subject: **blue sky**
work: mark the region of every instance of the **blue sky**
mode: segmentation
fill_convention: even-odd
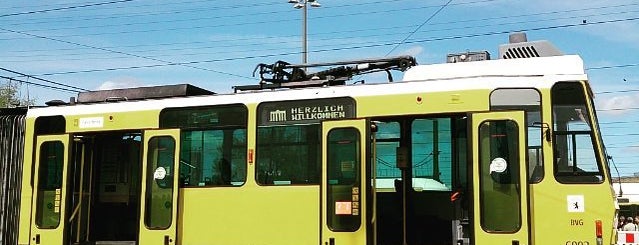
[[[231,86],[258,83],[252,75],[255,64],[284,60],[293,63],[300,63],[302,11],[294,8],[286,0],[218,1],[186,0],[164,1],[135,0],[131,1],[77,1],[73,0],[25,1],[0,1],[0,67],[61,83],[91,90],[122,87],[188,83],[222,93],[232,92]],[[318,0],[323,7],[308,9],[308,36],[309,62],[325,62],[386,56],[392,50],[391,56],[403,54],[415,55],[420,64],[442,63],[447,53],[487,50],[496,58],[498,45],[507,42],[509,31],[526,30],[529,40],[548,39],[567,54],[580,54],[584,60],[596,98],[604,139],[622,175],[630,175],[639,170],[639,56],[639,3],[631,0],[608,1],[554,0],[454,0],[425,24],[423,24],[449,0]],[[74,93],[23,85],[20,94],[36,100],[39,105],[51,99],[68,100]],[[165,64],[187,62],[191,67]],[[0,76],[16,76],[1,71]],[[367,79],[383,79],[373,76]]]

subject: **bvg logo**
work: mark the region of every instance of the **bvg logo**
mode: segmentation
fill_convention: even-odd
[[[270,112],[270,117],[269,122],[280,122],[285,121],[287,120],[287,116],[286,111],[282,110],[276,110]]]

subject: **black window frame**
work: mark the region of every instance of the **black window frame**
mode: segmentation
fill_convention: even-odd
[[[242,130],[244,130],[244,140],[245,144],[243,148],[243,174],[242,183],[237,185],[233,184],[213,184],[213,182],[203,185],[199,185],[200,182],[194,185],[190,184],[186,185],[183,178],[185,167],[180,167],[180,179],[179,183],[180,188],[209,188],[232,187],[239,187],[243,186],[247,183],[248,177],[248,125],[249,109],[245,104],[237,103],[227,104],[183,107],[169,107],[165,108],[160,112],[159,121],[159,126],[164,129],[175,128],[180,128],[180,134],[180,160],[182,165],[182,147],[186,146],[182,142],[186,132],[190,132],[199,131],[203,133],[207,131]],[[226,123],[221,120],[220,125],[195,125],[186,123],[172,122],[172,124],[167,123],[167,114],[173,112],[184,112],[190,110],[195,112],[200,111],[212,111],[216,113],[225,110],[236,110],[240,109],[241,116],[236,118],[226,117],[233,119]],[[233,159],[231,159],[229,164],[232,172],[233,163]],[[230,179],[230,183],[235,182]]]
[[[271,101],[261,102],[257,107],[257,122],[255,126],[255,162],[254,177],[257,184],[261,186],[298,186],[321,185],[322,143],[322,126],[321,122],[325,120],[331,120],[350,119],[355,117],[356,113],[356,103],[354,99],[350,97],[333,97],[329,98]],[[314,154],[314,166],[307,166],[307,169],[314,168],[315,176],[309,181],[301,183],[300,182],[294,183],[292,179],[289,183],[271,181],[274,183],[270,183],[261,179],[262,163],[260,157],[262,153],[260,148],[263,142],[260,136],[260,128],[287,127],[318,127],[314,132],[303,132],[308,136],[309,133],[315,133],[317,142],[308,142],[308,148],[317,152],[306,157],[310,160]],[[310,109],[318,108],[337,109],[337,111],[330,110],[321,112],[306,111]],[[317,113],[317,117],[310,117],[308,113],[313,114]],[[325,116],[324,112],[329,114]]]
[[[592,99],[586,96],[588,92],[582,83],[578,81],[563,81],[555,83],[550,90],[553,134],[553,175],[556,181],[562,184],[601,184],[605,182],[607,177],[603,168],[604,161],[601,158],[600,150],[597,147],[597,138],[594,134],[599,133],[594,125],[597,122],[595,117],[591,115],[590,106],[592,106]],[[569,172],[560,172],[558,157],[562,154],[558,154],[558,137],[568,135],[587,135],[590,139],[590,143],[592,147],[592,153],[598,172],[575,171]],[[557,124],[557,116],[556,105],[573,105],[571,104],[557,104],[557,100],[564,97],[558,96],[556,101],[555,94],[555,89],[559,86],[573,86],[579,89],[578,98],[582,103],[578,106],[582,106],[587,114],[583,119],[588,120],[584,123],[589,126],[589,130],[559,130],[556,128]],[[576,145],[573,145],[573,154],[576,154]]]
[[[362,199],[361,195],[363,187],[361,179],[368,176],[361,176],[361,172],[362,161],[366,160],[361,158],[361,149],[363,142],[361,142],[361,133],[359,129],[354,127],[341,127],[331,129],[327,134],[327,165],[328,163],[326,174],[327,181],[326,185],[327,205],[327,211],[326,215],[328,228],[332,231],[337,232],[353,232],[359,230],[362,225],[361,221],[362,211]],[[340,176],[334,176],[337,172],[334,167],[335,154],[331,153],[341,144],[348,146],[352,146],[355,152],[355,158],[352,166],[354,177],[349,179],[352,181],[345,184],[350,185],[350,189],[344,189],[344,186],[341,186],[337,179],[347,179],[348,178],[339,178]],[[335,141],[333,137],[337,131],[350,131],[354,132],[354,142],[343,142]],[[336,206],[330,205],[333,204],[337,205],[338,202],[351,202],[351,214],[337,214]],[[341,168],[340,174],[344,172]],[[338,178],[333,180],[332,177]]]
[[[544,104],[541,91],[537,88],[531,87],[500,87],[491,91],[489,96],[490,108],[491,111],[503,111],[520,110],[524,111],[526,115],[525,130],[527,135],[526,150],[526,164],[529,169],[528,174],[528,183],[533,184],[541,183],[545,177],[545,167],[544,154],[549,154],[544,152],[544,130],[550,130],[544,128]],[[517,105],[493,105],[493,96],[496,91],[503,91],[505,90],[530,90],[536,92],[539,100],[538,110],[539,116],[539,126],[534,124],[528,125],[530,106],[524,105],[519,106]],[[531,138],[530,135],[530,128],[538,128],[540,137],[540,146],[532,146],[528,145]],[[535,154],[542,165],[535,166],[530,172],[530,166],[531,162],[530,155],[531,157],[530,150],[538,150],[541,154]]]
[[[479,161],[477,164],[477,170],[479,173],[479,198],[480,206],[478,211],[480,214],[480,226],[483,231],[494,234],[514,234],[520,231],[524,225],[523,220],[521,207],[523,199],[521,195],[521,188],[527,188],[527,186],[521,184],[520,168],[525,166],[520,166],[521,158],[526,156],[527,152],[523,157],[519,153],[519,141],[520,137],[526,137],[526,135],[519,135],[519,129],[520,125],[515,121],[507,119],[491,119],[483,121],[479,124],[477,129],[478,135],[478,153]],[[516,128],[515,133],[516,138],[514,140],[517,144],[514,150],[508,150],[518,154],[516,156],[517,168],[508,167],[507,171],[509,171],[507,176],[501,176],[497,172],[497,176],[493,176],[489,171],[489,176],[484,176],[482,160],[485,157],[482,142],[482,134],[484,126],[492,127],[490,124],[485,123],[494,123],[497,122],[506,122],[514,124]],[[495,230],[487,228],[485,211],[495,212],[503,209],[496,208],[492,206],[486,206],[486,194],[483,190],[483,186],[487,181],[498,182],[496,178],[501,181],[505,180],[501,177],[506,177],[507,184],[515,186],[517,195],[517,227],[513,230]],[[515,173],[516,178],[513,178],[513,173]],[[506,159],[513,163],[512,159]],[[492,155],[492,149],[489,155]],[[501,185],[505,183],[497,183]]]

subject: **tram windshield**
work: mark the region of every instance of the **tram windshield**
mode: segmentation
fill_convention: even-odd
[[[591,117],[588,112],[584,89],[580,83],[568,82],[563,82],[555,85],[552,89],[552,107],[553,113],[555,177],[558,181],[566,183],[601,183],[603,180],[601,161],[597,157],[594,146],[595,139],[593,133]]]

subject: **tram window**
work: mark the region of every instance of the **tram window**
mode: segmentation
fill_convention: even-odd
[[[191,129],[195,130],[200,129],[205,129],[225,127],[239,127],[246,128],[247,122],[247,117],[248,109],[243,105],[222,105],[218,106],[192,107],[168,108],[163,110],[160,115],[160,128],[170,128]]]
[[[61,134],[65,133],[66,127],[66,122],[64,116],[43,116],[41,117],[37,117],[36,119],[34,128],[37,135],[57,134]]]
[[[183,108],[171,108],[163,110],[160,116],[160,128],[181,128],[180,146],[180,184],[185,187],[242,186],[246,180],[246,142],[247,108],[243,105],[224,105],[220,106],[193,107]]]
[[[258,184],[263,185],[296,185],[319,184],[320,168],[320,129],[319,124],[309,124],[307,125],[265,126],[259,126],[257,132],[258,136],[257,140],[256,161],[256,176]]]
[[[443,190],[451,190],[452,180],[452,150],[451,127],[451,118],[435,118],[433,119],[417,119],[413,121],[411,130],[413,171],[413,187],[417,189],[421,188]],[[428,179],[435,180],[439,184],[426,182],[419,183]]]
[[[256,173],[256,182],[261,185],[319,185],[321,163],[321,130],[320,123],[324,120],[355,118],[355,101],[348,97],[337,97],[337,98],[279,101],[260,103],[257,108]]]
[[[146,180],[145,211],[144,217],[145,225],[152,229],[166,229],[172,224],[172,208],[174,181],[175,142],[173,138],[168,136],[158,136],[150,139],[148,144]],[[159,175],[157,173],[161,171],[163,174]]]
[[[480,201],[480,213],[481,225],[483,229],[489,232],[516,232],[521,227],[520,204],[521,198],[520,196],[519,171],[518,127],[515,122],[507,120],[501,120],[499,121],[488,121],[481,124],[479,130],[479,159],[480,177],[479,181]]]
[[[603,182],[602,168],[594,147],[594,141],[591,118],[586,107],[585,91],[580,83],[572,82],[561,82],[552,87],[552,101],[554,136],[554,167],[555,178],[562,183],[599,183]]]
[[[543,129],[536,125],[542,122],[541,113],[541,100],[539,92],[534,89],[524,89],[520,88],[512,89],[495,89],[490,96],[491,110],[495,111],[502,110],[524,110],[526,114],[527,142],[528,156],[527,160],[529,183],[539,183],[543,178],[543,158],[542,137]]]
[[[341,128],[331,130],[328,135],[327,150],[327,179],[328,183],[327,188],[327,219],[328,227],[333,231],[356,231],[361,226],[360,198],[361,194],[360,175],[360,167],[361,163],[360,150],[360,135],[358,130],[354,128]]]
[[[392,182],[386,180],[401,179],[401,171],[396,165],[397,149],[401,144],[410,144],[412,177],[413,177],[412,186],[414,190],[447,191],[452,190],[453,175],[454,141],[460,146],[460,142],[465,142],[461,133],[457,132],[457,138],[453,140],[453,121],[458,122],[458,119],[448,118],[431,118],[421,119],[407,118],[408,126],[402,129],[403,121],[381,121],[376,123],[378,130],[376,134],[376,173],[378,188],[390,188]],[[455,157],[461,160],[465,159],[463,151],[457,150]],[[410,138],[406,136],[402,137],[402,130],[405,130],[404,135],[410,134]]]
[[[59,226],[60,220],[60,206],[55,204],[60,197],[61,193],[64,161],[64,146],[62,142],[58,141],[45,142],[40,146],[38,176],[38,181],[36,201],[36,213],[35,222],[38,227],[42,229],[53,229]]]
[[[473,166],[468,166],[467,155],[468,142],[467,135],[467,130],[468,121],[467,117],[459,117],[455,118],[452,118],[452,124],[451,131],[453,139],[452,138],[453,166],[451,170],[453,174],[455,188],[461,188],[462,191],[466,190],[468,182],[468,168]]]
[[[376,174],[377,178],[390,179],[401,178],[401,172],[396,165],[396,150],[399,146],[400,138],[400,126],[398,122],[378,122],[376,123],[378,130],[376,134],[376,140],[375,144],[376,150],[376,157],[377,163]]]
[[[181,133],[180,168],[180,176],[182,185],[186,187],[225,186],[239,186],[245,183],[246,175],[246,129],[227,129],[225,130],[200,130],[184,131]]]

